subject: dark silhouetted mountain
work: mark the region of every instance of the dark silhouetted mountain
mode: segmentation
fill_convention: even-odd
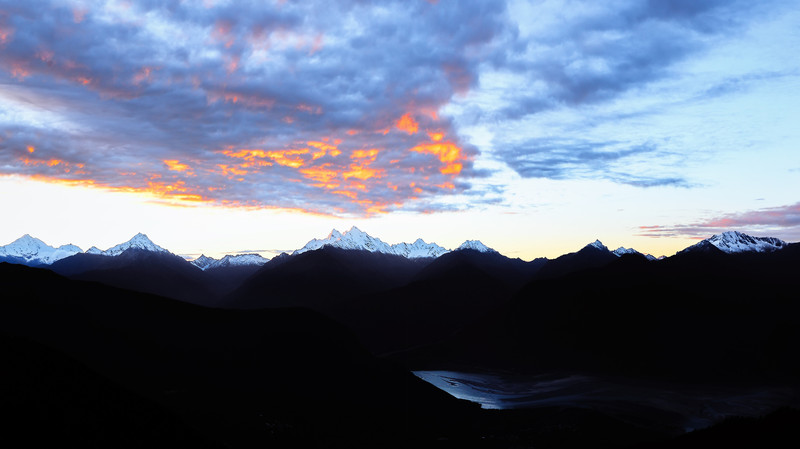
[[[298,309],[238,311],[204,308],[145,294],[63,278],[53,272],[0,263],[0,277],[7,292],[0,301],[0,333],[31,340],[73,359],[121,388],[146,399],[129,411],[134,419],[154,401],[202,435],[205,440],[233,447],[415,447],[448,435],[451,440],[472,436],[471,423],[481,411],[475,406],[457,400],[404,371],[370,356],[343,327],[316,313]],[[162,414],[153,416],[178,435],[191,433]],[[89,432],[93,422],[75,418],[76,434]],[[48,379],[44,370],[39,384],[57,383],[59,379]]]
[[[265,264],[224,302],[227,307],[242,308],[284,307],[291,306],[307,307],[315,310],[326,311],[336,307],[343,302],[359,296],[397,287],[405,284],[432,259],[422,258],[411,259],[401,256],[376,252],[343,249],[327,246],[320,249],[278,258]]]
[[[146,293],[156,294],[196,304],[213,304],[219,292],[208,283],[201,270],[180,257],[166,251],[156,252],[142,249],[130,248],[117,255],[112,256],[80,253],[58,261],[48,267],[55,272],[74,279],[100,282],[104,284]]]
[[[5,447],[62,447],[66,446],[131,448],[148,447],[202,448],[223,447],[189,426],[164,406],[115,383],[60,352],[26,339],[12,337],[0,332],[0,359],[3,363],[0,385],[1,408],[4,416],[1,426],[3,430],[0,440]]]
[[[261,265],[238,265],[228,266],[222,265],[208,268],[203,272],[202,279],[204,284],[208,286],[208,289],[214,293],[215,297],[220,298],[209,302],[207,305],[211,305],[215,306],[223,304],[222,299],[239,287],[249,278],[255,274],[261,267]],[[189,301],[196,303],[195,301]]]
[[[794,244],[776,252],[728,254],[718,251],[683,253],[658,262],[648,262],[641,257],[624,256],[604,266],[540,280],[528,284],[500,311],[474,323],[438,347],[418,351],[407,363],[425,365],[426,359],[491,369],[508,369],[526,371],[570,370],[646,377],[703,381],[796,379],[800,372],[800,363],[794,350],[800,342],[800,303],[797,299],[796,275],[800,267],[800,249]]]
[[[415,276],[414,281],[430,280],[455,275],[457,271],[477,269],[501,282],[510,290],[515,290],[524,284],[549,261],[545,258],[538,258],[528,262],[517,259],[511,259],[493,250],[487,251],[482,251],[471,249],[461,249],[442,255],[428,265]]]
[[[395,288],[359,297],[340,303],[338,307],[327,310],[329,315],[346,324],[358,334],[365,345],[377,354],[401,350],[438,341],[450,335],[462,327],[503,304],[527,274],[525,270],[530,268],[525,262],[512,260],[496,253],[483,253],[473,250],[459,250],[441,256],[422,269],[411,282]]]
[[[747,449],[756,447],[774,449],[800,446],[800,435],[797,431],[800,420],[800,409],[784,407],[762,417],[733,417],[706,429],[694,431],[670,440],[661,442],[636,445],[630,449],[702,449],[714,447],[738,449]]]
[[[461,327],[500,305],[542,265],[544,261],[525,262],[518,259],[510,259],[494,251],[483,252],[471,249],[457,250],[433,259],[409,259],[400,256],[363,251],[324,247],[317,250],[277,259],[266,264],[225,302],[225,306],[246,308],[300,306],[322,312],[347,325],[358,334],[364,344],[378,354],[431,343],[450,335]]]
[[[542,279],[558,277],[570,273],[592,268],[604,266],[616,260],[618,256],[607,249],[598,239],[594,242],[587,245],[577,252],[563,255],[555,259],[547,261],[535,274],[536,278]]]

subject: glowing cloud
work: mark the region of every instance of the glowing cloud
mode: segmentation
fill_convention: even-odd
[[[452,121],[437,114],[463,86],[452,74],[477,70],[480,49],[502,31],[504,7],[465,8],[457,13],[480,19],[467,29],[443,24],[428,4],[364,6],[365,26],[355,35],[346,20],[334,20],[320,2],[286,3],[278,6],[258,3],[237,6],[235,15],[226,3],[177,2],[167,10],[149,2],[100,2],[87,9],[47,1],[19,3],[13,15],[0,15],[0,85],[12,86],[4,98],[10,107],[36,119],[20,122],[9,115],[0,119],[0,173],[45,178],[52,182],[77,183],[183,201],[246,207],[282,208],[343,215],[367,215],[405,207],[407,203],[469,190],[475,148],[461,143]],[[408,34],[385,39],[379,52],[358,45],[359,39],[380,34],[387,24],[406,23],[420,45],[437,46],[408,53]],[[448,54],[447,65],[440,60],[422,54]],[[351,5],[342,4],[342,19]]]
[[[413,134],[417,133],[419,128],[419,124],[411,117],[410,113],[405,113],[396,123],[396,128],[403,131],[407,132],[409,134]]]
[[[438,157],[441,162],[445,165],[439,169],[442,174],[451,174],[455,175],[460,173],[463,167],[462,160],[464,159],[461,148],[450,142],[422,144],[411,148],[411,151],[422,153],[432,154]]]

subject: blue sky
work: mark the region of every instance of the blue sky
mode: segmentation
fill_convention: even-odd
[[[670,254],[695,240],[728,229],[800,241],[800,107],[800,5],[793,1],[507,1],[324,1],[233,2],[211,1],[0,1],[0,207],[7,212],[0,234],[0,244],[29,232],[52,244],[111,246],[141,231],[166,248],[185,255],[257,250],[268,256],[282,249],[292,249],[335,228],[356,226],[391,243],[422,238],[450,247],[475,237],[506,254],[527,259],[572,251],[598,237],[610,246],[629,246],[658,255]]]

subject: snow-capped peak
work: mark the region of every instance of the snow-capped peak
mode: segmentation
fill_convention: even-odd
[[[63,245],[59,247],[53,247],[46,244],[41,240],[26,234],[5,246],[0,246],[0,257],[5,257],[21,259],[27,264],[50,264],[56,261],[83,251],[78,247],[71,244]]]
[[[449,251],[434,243],[427,244],[421,239],[417,239],[413,244],[401,243],[390,245],[372,236],[354,226],[349,230],[343,233],[335,229],[324,239],[312,239],[303,247],[293,252],[294,255],[319,249],[325,246],[330,246],[343,249],[360,250],[398,255],[410,258],[427,257],[436,257]]]
[[[168,253],[169,251],[155,244],[143,233],[138,233],[128,241],[117,245],[102,252],[103,255],[110,256],[116,256],[129,249],[135,249],[156,252],[161,252]]]
[[[750,252],[769,252],[781,249],[788,244],[784,241],[771,237],[753,237],[737,231],[727,231],[718,235],[714,235],[708,239],[704,240],[721,250],[727,253]]]
[[[485,253],[494,252],[496,253],[497,251],[484,245],[481,241],[477,240],[467,240],[459,246],[456,250],[473,250]]]
[[[652,261],[658,259],[650,254],[644,254],[632,248],[619,247],[611,253],[619,257],[623,255],[628,254],[636,254],[644,256],[648,260]]]
[[[600,250],[609,251],[607,247],[598,239],[595,240],[595,241],[587,245],[587,247],[593,247]]]
[[[206,269],[218,260],[201,254],[201,256],[189,262],[202,270]]]
[[[204,271],[216,268],[238,266],[252,266],[250,265],[261,266],[269,260],[257,254],[241,254],[237,255],[227,255],[220,259],[216,259],[203,255],[189,262]]]
[[[208,268],[213,268],[235,266],[246,266],[253,265],[260,266],[266,263],[269,260],[258,254],[239,254],[237,255],[227,255]]]
[[[620,247],[615,250],[611,252],[619,257],[625,254],[639,254],[639,252],[632,248],[628,248]]]
[[[406,243],[400,243],[392,245],[391,246],[393,253],[399,255],[409,258],[432,257],[437,257],[450,251],[434,243],[426,243],[423,239],[419,238],[410,244]]]

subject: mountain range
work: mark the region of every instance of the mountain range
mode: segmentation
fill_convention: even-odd
[[[4,394],[6,406],[42,417],[40,407],[70,416],[87,412],[107,433],[51,417],[45,426],[54,429],[78,428],[116,447],[115,435],[147,428],[136,440],[162,441],[173,447],[193,447],[206,440],[210,447],[251,447],[255,443],[280,447],[386,447],[385,435],[395,435],[398,447],[552,447],[623,446],[675,436],[684,418],[666,392],[680,390],[701,397],[719,382],[734,386],[736,402],[765,404],[759,389],[778,386],[787,393],[769,404],[797,405],[800,369],[795,350],[800,343],[800,305],[796,300],[796,274],[800,268],[800,244],[732,232],[715,235],[667,258],[657,259],[623,247],[613,251],[597,240],[570,254],[527,261],[507,257],[473,240],[451,251],[423,241],[391,245],[354,228],[311,241],[304,248],[268,259],[248,254],[188,261],[153,243],[144,233],[104,251],[66,246],[55,249],[28,235],[1,248],[0,278],[7,292],[0,301],[0,352],[13,376]],[[545,397],[536,407],[488,414],[448,397],[408,376],[408,369],[492,373],[535,379],[607,379],[634,386],[630,397],[613,397],[610,403],[572,393],[565,402],[549,389],[561,381],[544,380]],[[644,407],[635,393],[657,384],[660,403]],[[34,403],[25,400],[42,387],[60,389],[67,378],[69,396],[38,395]],[[22,417],[19,435],[48,435]],[[493,385],[472,385],[492,395]],[[161,424],[146,424],[149,415]]]
[[[426,243],[423,239],[418,239],[412,243],[387,244],[380,239],[373,237],[354,226],[343,233],[334,229],[323,239],[313,239],[301,248],[293,251],[292,256],[319,249],[326,246],[350,250],[358,250],[403,256],[407,258],[435,258],[447,253],[467,249],[483,252],[497,252],[477,240],[467,240],[454,250],[448,250],[434,243]],[[48,265],[70,256],[85,252],[80,248],[71,244],[53,247],[38,239],[26,234],[17,240],[0,247],[0,260],[34,266]],[[681,251],[700,251],[712,247],[727,253],[753,251],[757,252],[772,251],[785,247],[787,243],[779,239],[771,237],[754,237],[735,231],[729,231],[713,236]],[[144,233],[138,233],[129,240],[105,250],[92,246],[84,254],[111,256],[117,256],[130,249],[148,251],[158,253],[169,253],[169,251],[154,243]],[[268,261],[258,254],[225,255],[221,260],[203,255],[191,261],[193,265],[203,270],[211,268],[254,265],[259,267]],[[621,247],[610,252],[617,256],[625,254],[642,254],[634,249]],[[591,245],[604,251],[610,250],[597,239]],[[644,254],[648,259],[655,260],[655,256]]]

